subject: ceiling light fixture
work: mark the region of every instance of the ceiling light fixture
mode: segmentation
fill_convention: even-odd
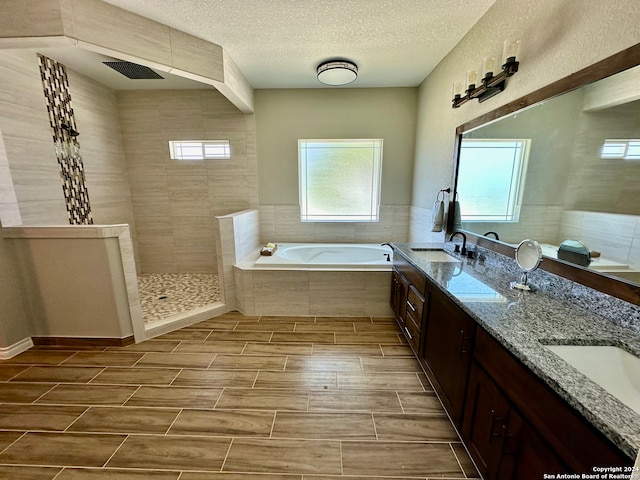
[[[317,67],[317,77],[320,82],[326,85],[335,86],[339,86],[349,84],[356,80],[358,71],[358,67],[355,63],[345,60],[340,60],[338,61],[330,61],[322,63]]]

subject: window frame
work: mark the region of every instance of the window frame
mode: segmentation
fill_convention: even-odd
[[[640,160],[640,139],[605,139],[600,150],[600,158],[606,160],[615,160],[638,161]],[[607,154],[605,153],[606,147],[617,147],[622,150],[622,153],[611,153]]]
[[[518,223],[520,216],[523,200],[524,188],[526,181],[526,176],[531,146],[531,139],[519,138],[462,138],[460,146],[460,160],[461,160],[465,142],[484,143],[515,143],[520,144],[520,155],[517,161],[516,171],[512,172],[509,188],[509,199],[505,210],[505,214],[496,215],[492,216],[488,215],[476,215],[472,217],[465,215],[461,212],[461,221],[471,223],[506,223],[504,224]]]
[[[169,141],[170,158],[173,160],[184,161],[215,160],[227,160],[231,158],[231,149],[229,140],[225,139],[218,139],[216,140],[177,140]],[[199,144],[203,156],[186,157],[180,154],[179,150],[182,144],[192,144],[193,149]],[[207,154],[207,146],[216,147],[222,147],[223,153],[222,155],[216,154]]]
[[[304,223],[375,223],[380,221],[380,208],[382,176],[383,150],[383,138],[311,139],[304,139],[298,139],[298,176],[300,221]],[[309,203],[306,185],[307,169],[306,156],[303,152],[307,145],[313,143],[339,146],[341,144],[355,144],[360,143],[371,144],[372,153],[377,153],[374,157],[371,172],[371,186],[370,213],[365,215],[345,215],[331,214],[321,215],[309,213]]]

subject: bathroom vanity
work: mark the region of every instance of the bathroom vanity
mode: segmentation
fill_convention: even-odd
[[[595,468],[632,465],[640,444],[640,414],[573,368],[544,345],[616,345],[638,355],[640,351],[640,336],[558,296],[539,291],[526,292],[509,289],[509,282],[519,275],[513,261],[494,252],[482,251],[478,258],[470,260],[447,250],[450,245],[394,244],[394,267],[390,301],[395,318],[482,474],[486,479],[543,479],[545,474],[572,473],[593,473]],[[556,281],[551,274],[544,272],[532,277],[534,282]],[[445,256],[433,261],[438,250]]]

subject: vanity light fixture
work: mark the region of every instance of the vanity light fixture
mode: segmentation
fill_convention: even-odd
[[[467,74],[466,82],[458,81],[454,83],[453,91],[452,108],[457,108],[472,99],[477,99],[480,103],[503,91],[506,85],[506,78],[511,76],[518,71],[519,62],[516,60],[519,50],[520,44],[520,40],[505,40],[503,47],[503,62],[500,73],[494,74],[497,63],[496,57],[487,56],[483,60],[481,74],[479,70],[475,69],[469,70]]]
[[[317,68],[317,77],[320,82],[326,85],[335,86],[340,86],[349,84],[357,79],[358,69],[356,64],[347,60],[335,60],[321,63]]]

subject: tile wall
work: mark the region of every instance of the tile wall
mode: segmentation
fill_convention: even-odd
[[[0,50],[0,91],[7,93],[0,96],[0,128],[19,210],[21,223],[27,225],[64,225],[68,223],[65,201],[39,69],[36,52],[23,50]],[[115,93],[102,85],[70,69],[66,69],[82,151],[87,186],[90,195],[93,215],[95,224],[130,224],[135,238],[134,222],[118,117]],[[11,225],[18,225],[15,210],[11,217]],[[0,166],[4,163],[0,153]]]
[[[616,261],[629,264],[635,268],[640,268],[640,216],[571,210],[563,213],[561,226],[558,239],[560,242],[565,239],[577,239],[582,241],[592,250],[601,252],[603,256]]]
[[[300,221],[299,205],[271,205],[261,204],[260,209],[260,228],[261,242],[284,242],[295,243],[299,242],[326,243],[377,243],[394,241],[399,242],[407,241],[409,233],[409,223],[410,207],[406,205],[380,205],[380,221],[375,223],[327,223],[305,222]]]
[[[138,91],[121,91],[117,93],[121,127],[131,188],[139,251],[140,270],[144,273],[217,273],[215,217],[254,207],[258,205],[257,166],[255,143],[255,127],[253,115],[242,114],[217,91],[211,89],[171,91],[158,90]],[[168,141],[173,140],[201,140],[205,139],[226,139],[230,141],[232,158],[228,160],[180,161],[170,159]]]

